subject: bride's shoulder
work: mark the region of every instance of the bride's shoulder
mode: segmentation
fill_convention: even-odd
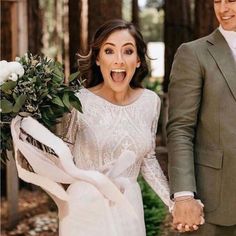
[[[84,96],[93,94],[97,94],[96,93],[99,88],[98,84],[97,86],[87,88],[83,87],[81,88],[77,94],[79,96]]]
[[[146,100],[152,101],[156,103],[160,103],[160,101],[161,103],[160,98],[157,93],[153,91],[148,89],[144,89],[145,97],[148,99]]]
[[[76,94],[76,96],[80,99],[81,99],[86,96],[87,96],[87,95],[89,92],[87,88],[83,87],[81,88],[80,89]]]

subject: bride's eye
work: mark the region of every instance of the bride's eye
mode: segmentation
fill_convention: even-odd
[[[129,55],[133,54],[134,50],[132,49],[125,49],[125,54]]]
[[[104,50],[105,52],[105,54],[112,54],[113,52],[113,50],[109,48],[108,48]]]

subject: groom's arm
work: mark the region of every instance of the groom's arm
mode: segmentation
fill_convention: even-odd
[[[173,197],[175,192],[176,193],[187,191],[193,194],[196,190],[195,174],[194,169],[194,140],[201,100],[202,92],[202,86],[203,82],[200,64],[194,50],[192,43],[188,43],[181,46],[176,53],[171,72],[169,90],[169,120],[167,126],[169,165],[170,190]],[[175,198],[176,202],[174,212],[174,224],[182,223],[190,225],[199,224],[202,209],[193,197],[189,196],[180,196]]]
[[[196,192],[196,188],[194,166],[194,153],[193,155],[195,133],[201,100],[202,90],[202,83],[201,68],[193,48],[191,44],[188,43],[181,46],[176,53],[171,72],[170,79],[170,83],[168,92],[169,100],[169,120],[167,126],[168,147],[169,163],[169,171],[171,194],[182,191],[187,191]]]

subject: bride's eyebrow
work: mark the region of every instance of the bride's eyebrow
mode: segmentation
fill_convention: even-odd
[[[123,45],[124,46],[131,46],[135,47],[135,46],[132,42],[128,42]]]
[[[115,46],[115,44],[107,42],[107,44],[106,42],[103,46],[109,45],[114,46]]]
[[[128,42],[124,44],[123,43],[122,47],[130,45],[131,46],[135,47],[135,46],[132,42]],[[103,45],[106,46],[106,45],[117,46],[115,44],[110,42],[107,42]]]

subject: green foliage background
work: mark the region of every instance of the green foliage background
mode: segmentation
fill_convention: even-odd
[[[161,235],[161,226],[168,212],[168,209],[156,194],[149,186],[142,177],[139,177],[139,183],[141,188],[143,200],[144,208],[145,223],[146,227],[147,236],[156,236]]]

